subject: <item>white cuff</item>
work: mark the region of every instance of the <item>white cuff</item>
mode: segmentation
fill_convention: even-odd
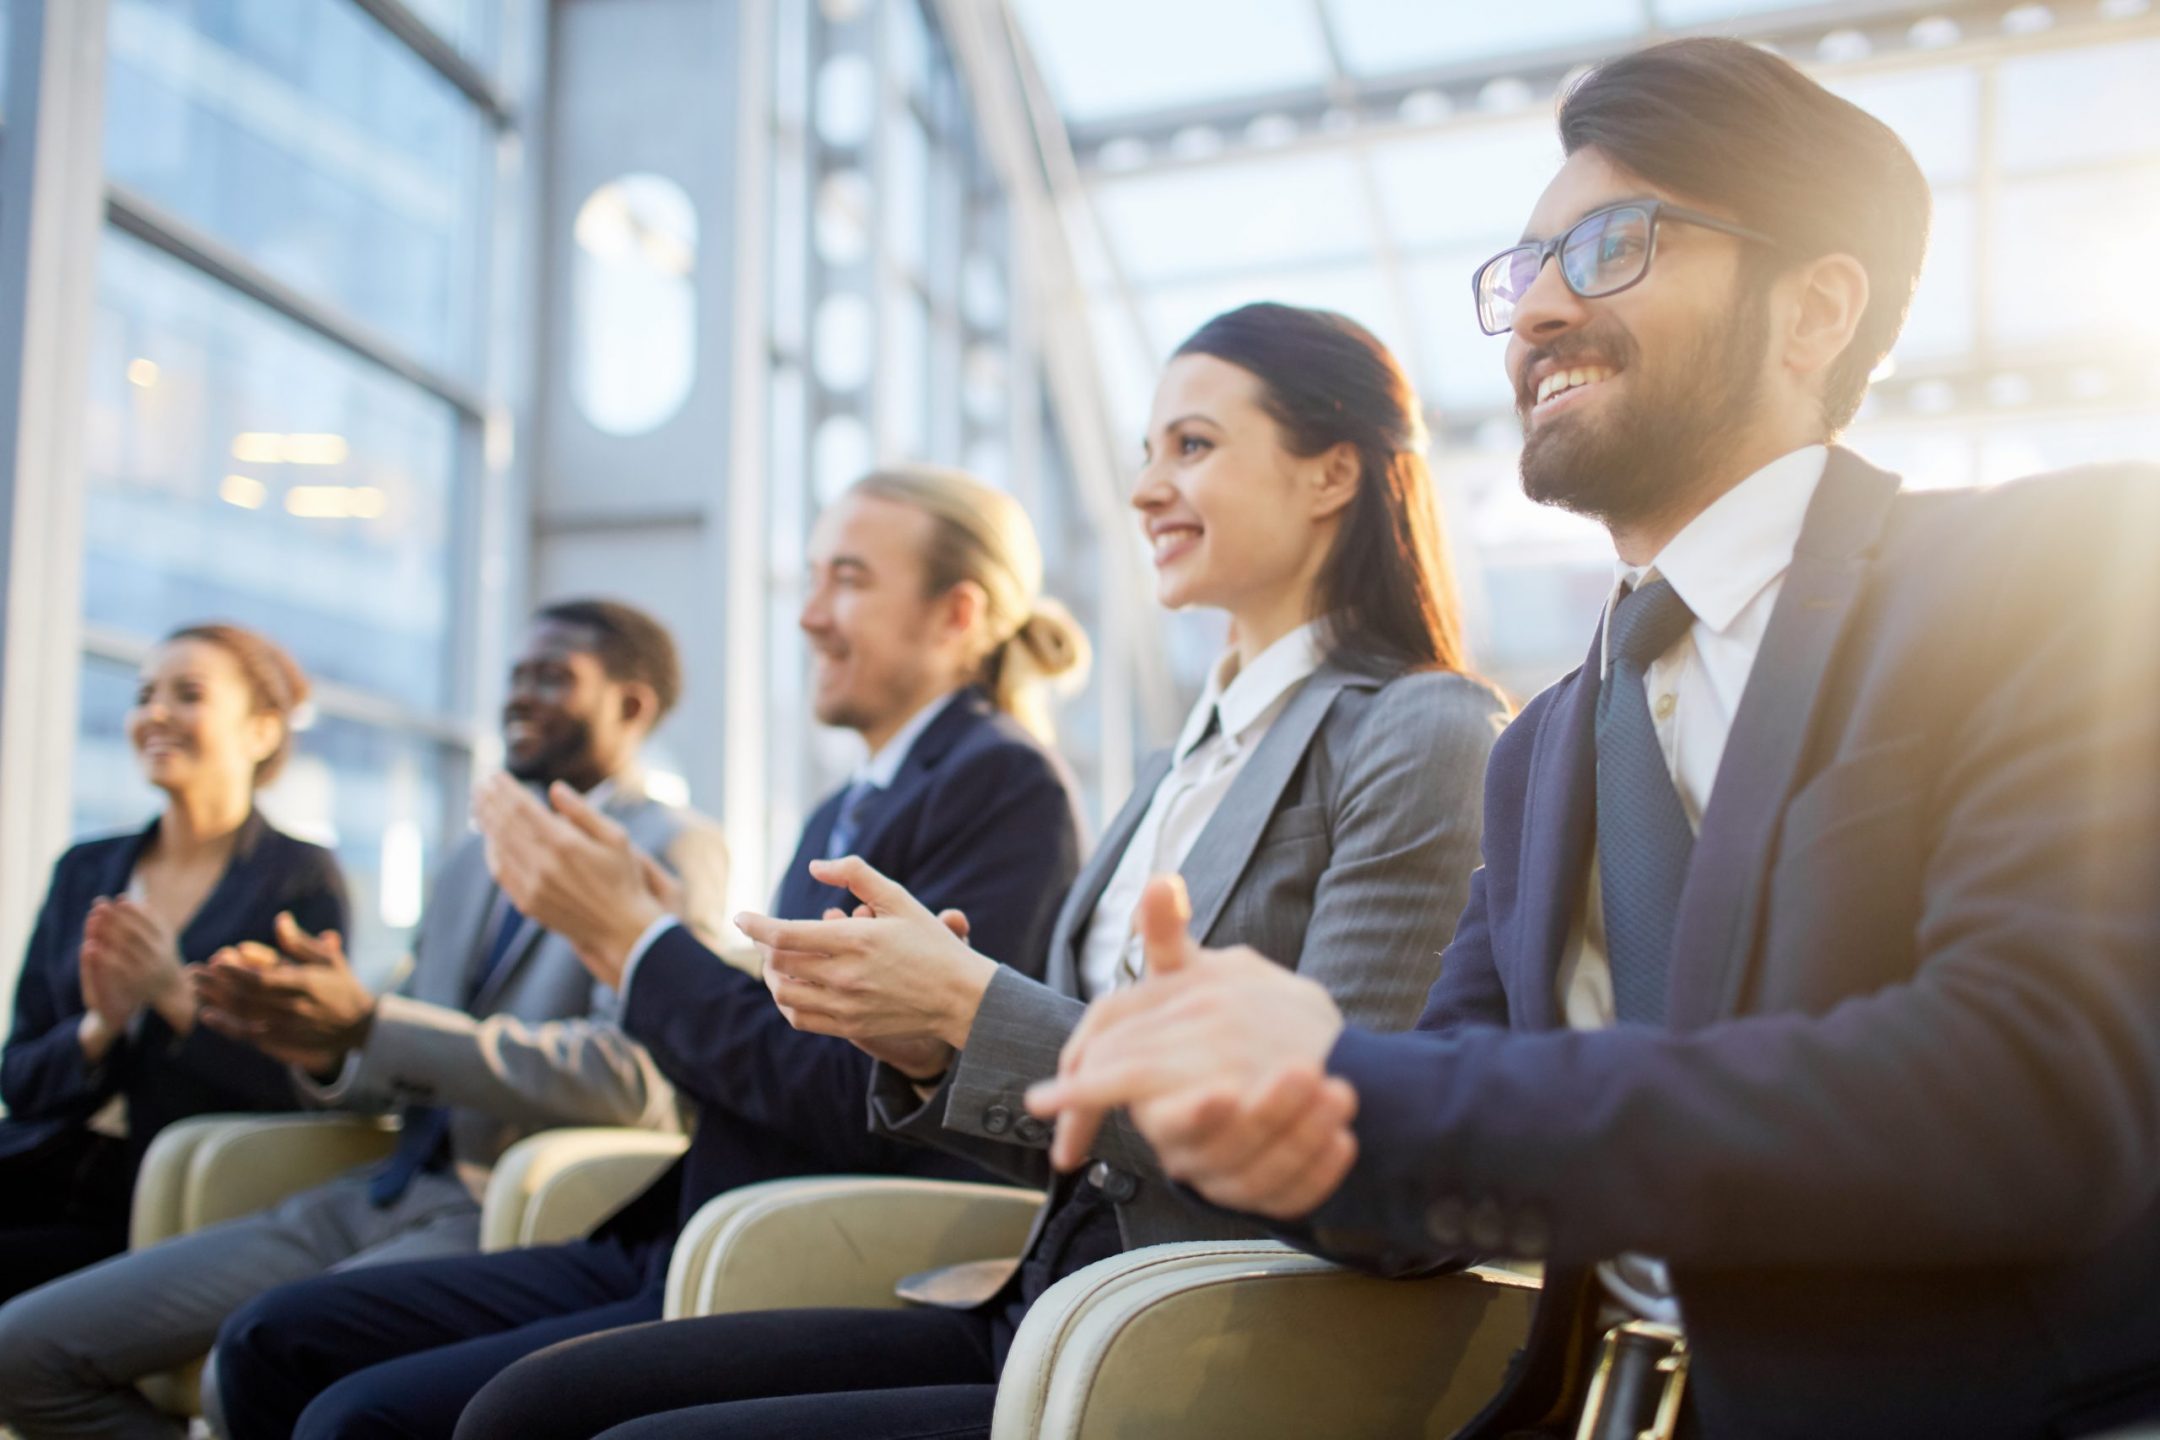
[[[361,1046],[348,1049],[336,1077],[327,1083],[316,1081],[307,1071],[297,1066],[292,1067],[292,1074],[302,1094],[310,1103],[326,1107],[333,1107],[342,1103],[351,1089],[361,1063]]]
[[[626,959],[616,987],[618,1002],[626,1006],[634,976],[641,960],[657,940],[670,929],[680,925],[680,919],[673,915],[663,915],[651,923],[633,945]]]

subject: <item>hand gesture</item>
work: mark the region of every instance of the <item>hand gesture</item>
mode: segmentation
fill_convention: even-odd
[[[618,986],[631,949],[649,927],[681,904],[681,889],[658,864],[631,844],[626,832],[567,785],[557,781],[547,792],[552,811],[507,774],[496,774],[476,788],[473,814],[486,842],[487,864],[495,879],[522,913],[567,940],[594,977],[607,986]]]
[[[275,1058],[317,1074],[327,1074],[364,1041],[375,1017],[376,1000],[352,971],[336,930],[312,937],[286,912],[276,920],[277,950],[252,941],[221,950],[193,976],[202,1022],[216,1032],[251,1044]]]
[[[96,898],[85,921],[82,959],[86,1004],[96,995],[92,1008],[121,1030],[144,1008],[154,1009],[178,1033],[185,1034],[194,1024],[194,1000],[185,978],[177,941],[172,931],[145,906],[129,898]]]
[[[1246,948],[1205,951],[1187,934],[1190,907],[1175,876],[1151,880],[1136,918],[1147,958],[1146,979],[1097,1000],[1061,1052],[1059,1076],[1030,1090],[1029,1110],[1057,1122],[1051,1159],[1068,1171],[1084,1161],[1109,1110],[1122,1106],[1172,1178],[1192,1185],[1216,1204],[1277,1219],[1302,1218],[1334,1192],[1355,1160],[1355,1091],[1323,1070],[1343,1021],[1327,991]]]

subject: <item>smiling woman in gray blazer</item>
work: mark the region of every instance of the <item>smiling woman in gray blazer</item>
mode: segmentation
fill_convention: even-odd
[[[1395,359],[1365,330],[1339,315],[1262,303],[1216,317],[1183,344],[1162,378],[1132,499],[1153,549],[1160,602],[1227,611],[1232,640],[1172,750],[1155,757],[1061,907],[1044,982],[1033,981],[956,938],[962,916],[935,917],[856,858],[812,866],[821,881],[851,888],[867,907],[854,917],[795,923],[738,917],[765,950],[767,986],[797,1028],[848,1037],[880,1060],[871,1095],[874,1127],[964,1156],[1030,1185],[1049,1184],[1048,1130],[1024,1110],[1025,1087],[1056,1072],[1058,1051],[1090,1000],[1135,974],[1132,916],[1149,875],[1177,871],[1189,889],[1192,935],[1206,946],[1248,945],[1324,983],[1352,1023],[1383,1030],[1409,1027],[1433,982],[1477,862],[1484,762],[1507,711],[1493,690],[1466,674],[1452,584],[1444,563],[1416,398]],[[506,1370],[467,1410],[459,1436],[627,1435],[840,1436],[988,1433],[1002,1356],[1026,1308],[1059,1277],[1133,1245],[1256,1233],[1240,1220],[1191,1201],[1166,1180],[1134,1130],[1106,1128],[1082,1177],[1057,1184],[1015,1262],[925,1278],[919,1309],[745,1313],[641,1327],[542,1352]]]

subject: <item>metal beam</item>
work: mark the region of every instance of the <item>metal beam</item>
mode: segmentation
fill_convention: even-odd
[[[365,360],[443,399],[468,418],[479,419],[485,415],[484,401],[467,386],[418,361],[367,328],[280,281],[230,247],[131,190],[113,183],[105,186],[105,213],[111,224]]]
[[[401,0],[355,0],[351,1],[475,104],[499,130],[510,128],[517,122],[508,102],[494,82]]]

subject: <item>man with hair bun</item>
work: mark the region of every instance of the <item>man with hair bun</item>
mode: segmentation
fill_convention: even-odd
[[[838,1172],[988,1178],[974,1164],[868,1131],[864,1106],[873,1061],[845,1040],[794,1032],[757,979],[729,965],[677,919],[629,835],[561,784],[542,800],[500,779],[481,788],[474,809],[497,880],[523,910],[569,940],[598,981],[622,997],[621,1022],[699,1113],[687,1155],[584,1242],[338,1274],[275,1291],[228,1322],[218,1342],[222,1413],[231,1440],[389,1433],[450,1436],[468,1399],[509,1363],[558,1341],[660,1318],[667,1264],[681,1226],[714,1194],[760,1180]],[[861,854],[940,910],[964,912],[979,945],[1039,975],[1058,901],[1079,866],[1079,819],[1067,774],[1045,747],[1048,717],[1038,687],[1085,658],[1085,640],[1040,591],[1042,562],[1030,522],[1011,499],[957,471],[911,468],[868,475],[817,519],[808,550],[809,585],[798,620],[812,650],[815,718],[862,736],[867,755],[848,783],[813,810],[777,890],[776,913],[810,920],[853,899],[810,874],[811,861]]]

